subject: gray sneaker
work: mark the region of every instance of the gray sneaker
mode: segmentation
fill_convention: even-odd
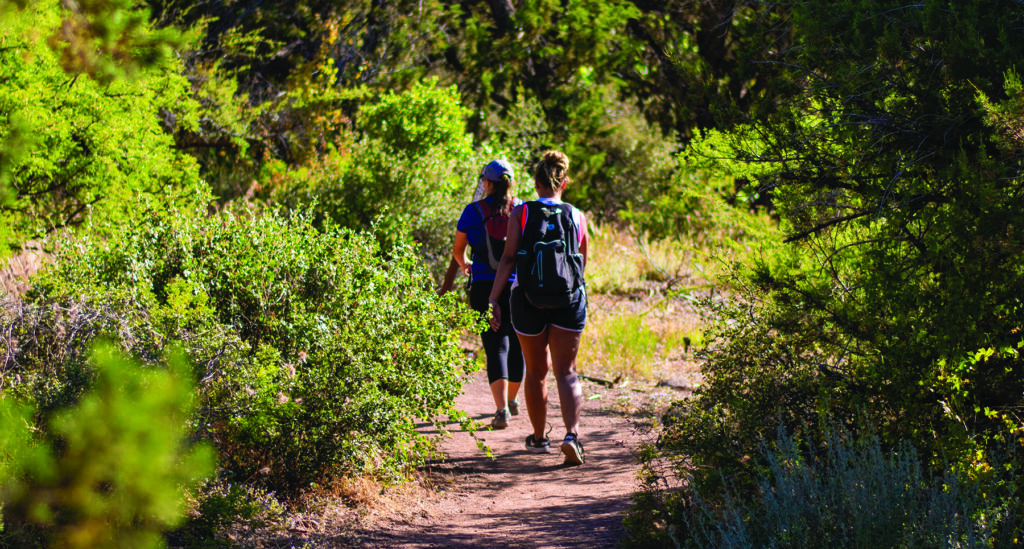
[[[510,413],[508,409],[497,410],[491,422],[491,427],[494,429],[504,429],[508,427],[510,419]]]
[[[517,399],[516,400],[512,400],[508,402],[508,409],[512,416],[519,416],[519,403]]]
[[[575,433],[568,433],[565,438],[561,446],[561,450],[565,457],[564,463],[568,465],[582,465],[585,461],[585,456],[583,447]]]
[[[532,453],[551,453],[549,439],[546,437],[537,440],[532,433],[526,439],[525,444],[528,451]]]

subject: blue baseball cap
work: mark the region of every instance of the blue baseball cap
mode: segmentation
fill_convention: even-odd
[[[514,179],[514,172],[510,164],[503,160],[498,159],[492,161],[486,165],[481,173],[481,176],[491,181],[500,181],[503,175],[508,175],[510,179]]]

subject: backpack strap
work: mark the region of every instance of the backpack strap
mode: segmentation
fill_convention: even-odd
[[[490,205],[484,198],[474,203],[481,216],[481,220],[478,224],[482,226],[484,240],[487,251],[487,256],[488,264],[492,270],[497,270],[501,258],[496,256],[491,241],[491,237],[487,227],[487,222],[491,219],[501,215],[501,210],[492,211]]]
[[[572,239],[572,245],[573,253],[579,253],[579,250],[582,237],[581,227],[577,222],[577,211],[571,204],[563,203],[567,210]]]

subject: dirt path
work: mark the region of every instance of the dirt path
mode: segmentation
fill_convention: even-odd
[[[373,520],[374,526],[357,533],[360,547],[455,548],[472,547],[547,548],[580,548],[593,549],[615,547],[625,533],[622,523],[623,513],[629,506],[631,494],[638,486],[635,476],[637,465],[630,450],[636,445],[628,422],[606,411],[603,399],[586,400],[583,412],[580,437],[585,446],[587,463],[577,467],[564,466],[556,443],[564,434],[553,380],[549,376],[550,413],[552,453],[536,455],[525,451],[524,439],[531,432],[524,408],[506,430],[478,433],[493,450],[494,460],[487,457],[467,433],[456,433],[443,444],[449,459],[425,467],[426,478],[437,489],[419,494],[414,505],[402,505],[393,510],[379,510]],[[488,420],[494,409],[485,374],[479,371],[465,387],[458,405],[479,420]],[[585,395],[600,393],[603,387],[585,384]]]

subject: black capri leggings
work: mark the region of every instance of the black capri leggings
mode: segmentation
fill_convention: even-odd
[[[519,340],[512,326],[510,314],[510,284],[506,284],[505,288],[498,299],[501,311],[501,327],[496,331],[487,328],[481,333],[481,337],[486,357],[487,370],[489,383],[506,378],[509,382],[522,383],[525,373],[525,364]],[[488,298],[493,286],[493,280],[472,281],[469,292],[470,304],[473,309],[484,314],[489,314]]]

